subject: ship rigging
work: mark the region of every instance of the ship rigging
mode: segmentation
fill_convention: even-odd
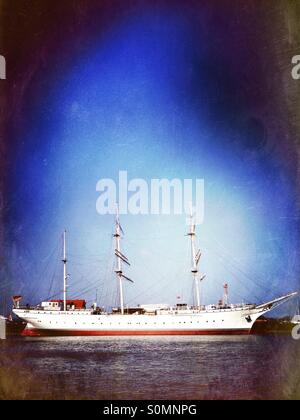
[[[123,233],[117,207],[115,220],[114,239],[115,273],[119,288],[120,308],[109,312],[98,307],[96,302],[90,309],[86,309],[86,303],[84,299],[71,299],[67,297],[68,282],[67,261],[67,247],[66,230],[63,234],[63,299],[58,299],[45,301],[34,307],[20,307],[20,297],[14,301],[14,307],[13,312],[28,324],[22,334],[31,336],[50,335],[167,335],[238,334],[249,334],[253,325],[258,318],[296,295],[296,292],[288,294],[262,304],[230,304],[228,298],[228,283],[224,283],[224,296],[217,304],[203,305],[201,294],[202,284],[205,277],[199,270],[199,264],[201,257],[201,252],[196,243],[196,228],[194,216],[192,210],[190,216],[190,228],[187,235],[190,239],[191,253],[191,273],[195,290],[196,304],[192,305],[178,303],[174,305],[158,304],[147,304],[132,308],[124,306],[124,298],[123,281],[134,283],[123,271],[123,265],[130,266],[129,260],[121,250],[121,241]]]

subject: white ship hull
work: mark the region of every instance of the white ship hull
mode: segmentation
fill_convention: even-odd
[[[14,309],[14,313],[19,317],[28,323],[22,335],[33,336],[58,335],[85,336],[116,336],[139,335],[204,335],[249,334],[254,323],[258,318],[269,310],[269,307],[258,307],[251,309],[229,309],[206,311],[182,311],[185,313],[169,313],[153,315],[142,314],[138,315],[105,314],[101,315],[95,315],[90,311],[86,310],[80,311],[59,311],[55,312],[36,310]]]

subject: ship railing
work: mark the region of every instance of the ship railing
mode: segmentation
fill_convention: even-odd
[[[14,309],[29,310],[37,310],[41,308],[38,308],[38,307],[27,304],[28,305],[19,305],[18,307],[14,307]]]

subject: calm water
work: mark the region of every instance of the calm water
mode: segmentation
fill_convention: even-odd
[[[160,337],[81,338],[26,338],[10,339],[0,343],[1,360],[0,365],[0,398],[53,399],[71,398],[90,399],[255,399],[300,398],[300,343],[287,336],[283,337],[240,336],[236,337]]]

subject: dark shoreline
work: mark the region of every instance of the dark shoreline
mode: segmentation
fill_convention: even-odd
[[[292,323],[289,318],[274,318],[260,317],[255,323],[251,331],[251,335],[264,335],[268,334],[285,335],[290,335],[295,324]]]

